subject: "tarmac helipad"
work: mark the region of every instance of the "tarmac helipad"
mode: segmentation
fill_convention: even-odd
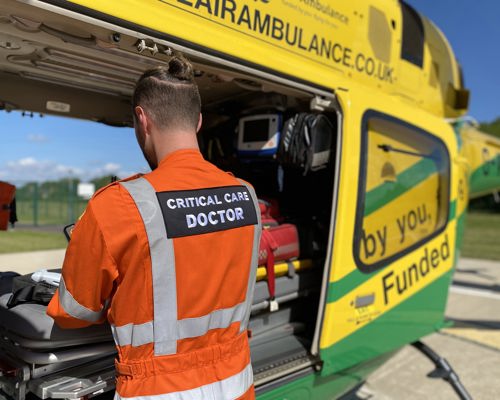
[[[474,400],[493,400],[500,399],[500,262],[470,259],[461,259],[458,266],[450,292],[446,314],[447,318],[454,322],[454,326],[423,338],[423,342],[449,361],[465,387]],[[406,346],[383,366],[370,376],[367,382],[352,399],[389,400],[421,400],[425,399],[442,400],[451,400],[459,398],[448,383],[440,379],[426,377],[435,368],[431,362],[412,347]]]

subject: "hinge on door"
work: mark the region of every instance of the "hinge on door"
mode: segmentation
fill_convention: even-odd
[[[311,100],[310,105],[310,109],[313,111],[322,111],[320,112],[334,110],[334,101],[333,99],[325,98],[321,96],[316,96]]]

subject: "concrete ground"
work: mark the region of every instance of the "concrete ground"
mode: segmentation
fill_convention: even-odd
[[[470,259],[461,259],[458,266],[450,292],[446,314],[447,318],[454,322],[454,326],[421,339],[441,356],[447,359],[474,400],[493,400],[500,399],[500,262]],[[352,399],[375,400],[418,400],[429,399],[438,400],[459,399],[450,385],[441,379],[426,377],[434,368],[432,363],[411,346],[406,346],[383,366],[370,376],[367,382]]]
[[[28,252],[14,253],[0,254],[0,271],[13,271],[22,274],[27,274],[42,269],[50,269],[61,268],[65,253],[65,249],[60,249],[56,250],[52,250]]]

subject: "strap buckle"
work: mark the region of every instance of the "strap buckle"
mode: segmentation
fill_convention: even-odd
[[[135,363],[131,364],[121,363],[117,360],[115,360],[115,367],[118,375],[133,378],[141,377],[143,375],[144,369],[142,365],[142,363]]]

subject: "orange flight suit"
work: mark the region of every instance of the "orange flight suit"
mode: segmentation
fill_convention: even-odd
[[[116,399],[154,396],[160,400],[193,399],[254,399],[254,394],[247,331],[256,272],[261,229],[259,207],[252,187],[206,162],[198,150],[179,150],[167,156],[153,172],[111,184],[94,195],[81,219],[76,225],[64,260],[61,284],[47,311],[61,327],[76,328],[109,320],[118,351]]]

